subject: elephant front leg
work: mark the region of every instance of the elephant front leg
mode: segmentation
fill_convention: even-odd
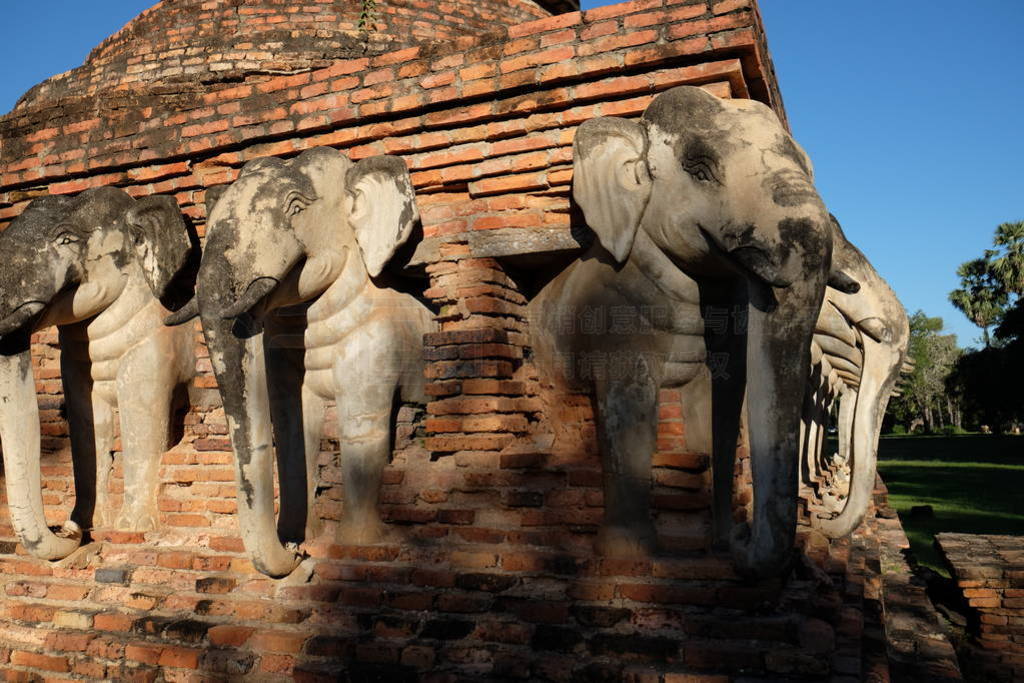
[[[657,408],[659,384],[647,358],[639,357],[631,376],[613,378],[597,382],[596,388],[598,435],[603,467],[604,523],[596,542],[597,552],[610,556],[635,556],[649,554],[655,550],[657,543],[656,533],[651,517],[651,461],[656,446],[658,413]]]
[[[746,355],[747,334],[743,318],[735,312],[744,310],[747,304],[746,291],[735,283],[707,282],[701,284],[701,308],[705,321],[724,320],[725,324],[707,324],[705,328],[711,391],[708,397],[712,440],[713,537],[715,547],[721,550],[727,549],[733,527],[736,454],[740,440],[747,372]]]
[[[113,407],[95,390],[90,363],[76,359],[86,354],[73,346],[73,342],[67,342],[66,351],[61,360],[61,370],[64,382],[66,407],[69,424],[75,487],[75,505],[70,519],[83,528],[108,526],[114,521],[109,502],[109,477],[112,466],[112,452],[114,441]]]
[[[159,469],[162,457],[169,445],[172,391],[141,391],[135,390],[119,397],[119,407],[121,422],[121,437],[123,446],[124,502],[114,525],[119,530],[148,531],[157,528],[159,518],[157,500],[159,485]]]
[[[361,427],[341,429],[341,464],[344,481],[344,501],[343,516],[338,533],[338,541],[345,544],[361,545],[379,542],[386,539],[387,533],[379,511],[380,488],[384,469],[388,462],[390,449],[389,414],[368,415],[364,414],[356,418]]]
[[[281,501],[278,527],[280,538],[293,541],[310,540],[321,533],[320,519],[314,514],[314,504],[317,485],[317,460],[323,428],[325,402],[308,387],[301,386],[302,374],[298,373],[288,377],[276,368],[271,376],[277,381],[272,382],[271,411],[277,450]],[[296,397],[300,397],[301,410],[296,410]],[[268,351],[268,358],[273,359],[273,355]]]
[[[76,502],[71,518],[84,528],[105,527],[113,523],[114,513],[110,505],[109,482],[113,463],[112,452],[115,439],[114,410],[105,400],[93,393],[91,398],[79,399],[67,398],[67,405],[72,447],[76,497]],[[92,402],[85,407],[84,402]]]
[[[373,337],[369,335],[364,339],[355,340],[346,351],[348,355],[336,366],[335,375],[340,442],[340,460],[344,485],[343,517],[338,533],[339,542],[350,544],[369,544],[385,540],[387,533],[379,511],[380,488],[384,469],[391,458],[391,420],[397,383],[396,364],[374,353],[371,344]]]

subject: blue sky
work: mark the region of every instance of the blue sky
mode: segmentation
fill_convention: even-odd
[[[815,161],[819,190],[848,233],[894,288],[908,309],[941,316],[965,346],[979,337],[978,330],[946,302],[948,292],[956,286],[955,268],[961,262],[979,255],[990,245],[993,231],[1000,222],[1024,220],[1024,70],[1019,49],[1024,28],[1024,0],[908,0],[880,3],[845,0],[760,0],[770,44],[794,134]],[[35,3],[8,2],[0,47],[0,111],[8,111],[25,90],[49,76],[82,64],[90,49],[151,4],[153,0],[50,0],[44,13]],[[612,3],[596,0],[583,0],[586,8]]]

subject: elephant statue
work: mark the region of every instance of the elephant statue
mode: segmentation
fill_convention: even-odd
[[[532,351],[541,372],[568,386],[594,392],[606,511],[596,545],[600,553],[629,556],[656,550],[656,535],[650,512],[652,455],[656,446],[659,388],[681,387],[709,368],[712,386],[702,414],[710,414],[713,453],[714,531],[717,546],[730,545],[738,571],[755,578],[779,573],[792,555],[797,520],[799,435],[812,332],[830,273],[832,238],[828,212],[813,185],[811,163],[768,106],[751,100],[722,100],[696,87],[682,86],[657,95],[639,121],[608,117],[589,120],[579,127],[574,144],[574,197],[597,238],[593,246],[541,290],[530,303]],[[751,522],[733,526],[732,496],[735,455],[745,396],[754,493]]]
[[[149,530],[157,526],[158,471],[162,454],[170,447],[174,407],[194,373],[195,360],[190,330],[169,330],[163,323],[170,305],[191,295],[189,277],[195,273],[195,243],[172,196],[153,196],[136,200],[120,189],[105,186],[73,196],[47,196],[33,200],[0,236],[0,256],[6,264],[0,272],[0,429],[11,521],[28,553],[47,560],[63,559],[79,546],[85,528],[112,523],[120,529]],[[75,505],[69,519],[56,534],[46,524],[41,494],[39,413],[30,352],[30,334],[56,324],[61,351],[60,367],[69,423],[75,485]],[[119,416],[124,458],[124,502],[115,519],[108,511],[107,489],[115,437],[114,410]]]
[[[802,437],[802,479],[813,489],[819,489],[826,516],[811,514],[810,523],[831,538],[840,538],[853,532],[863,520],[875,485],[878,441],[886,408],[901,376],[910,366],[907,359],[910,334],[906,311],[890,287],[878,274],[860,251],[847,240],[839,223],[833,218],[833,267],[859,283],[859,292],[848,293],[829,287],[815,327],[811,348],[812,370]],[[832,464],[822,460],[824,434],[833,405],[838,400],[838,456]]]
[[[422,338],[434,328],[433,313],[385,268],[413,236],[419,216],[409,174],[402,159],[383,155],[352,163],[342,152],[329,148],[313,148],[288,161],[270,157],[246,163],[237,180],[208,202],[208,237],[199,271],[196,300],[167,322],[172,325],[196,313],[200,315],[226,413],[235,458],[241,536],[257,570],[274,578],[288,575],[299,563],[298,542],[319,532],[313,510],[316,470],[326,402],[336,400],[344,491],[344,516],[337,537],[343,542],[357,544],[377,542],[385,531],[377,505],[382,474],[390,457],[395,401],[426,403]],[[280,517],[275,527],[274,443],[280,482]]]

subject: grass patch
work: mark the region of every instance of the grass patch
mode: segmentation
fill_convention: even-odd
[[[879,470],[890,491],[890,502],[899,514],[913,551],[919,562],[949,576],[944,563],[932,543],[936,533],[947,532],[1024,535],[1024,438],[1014,436],[966,435],[967,436],[882,438],[879,445]],[[910,508],[929,504],[934,510],[934,518],[910,519]]]

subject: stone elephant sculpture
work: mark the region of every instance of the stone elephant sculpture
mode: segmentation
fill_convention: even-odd
[[[851,293],[829,287],[815,327],[811,349],[812,369],[802,437],[802,479],[819,492],[826,511],[825,515],[811,514],[811,523],[828,537],[839,538],[853,532],[863,520],[875,485],[878,442],[884,415],[901,375],[908,367],[907,355],[910,335],[908,317],[896,295],[859,250],[847,240],[838,222],[833,218],[833,267],[859,283],[859,291]],[[822,459],[824,435],[833,404],[838,400],[838,471]]]
[[[54,560],[66,557],[80,545],[83,528],[112,522],[122,529],[147,530],[157,526],[158,470],[162,454],[169,448],[175,395],[181,396],[195,368],[190,331],[167,329],[162,322],[169,312],[163,302],[190,297],[194,241],[173,198],[159,195],[136,200],[120,189],[106,187],[86,191],[77,196],[49,196],[35,199],[0,236],[0,256],[5,264],[0,273],[0,431],[12,525],[27,550],[37,557]],[[41,495],[39,414],[30,353],[30,334],[51,325],[58,325],[63,386],[70,429],[76,500],[69,519],[55,535],[46,525]],[[124,503],[115,520],[108,517],[107,486],[115,435],[114,410],[118,413],[124,454]]]
[[[810,162],[767,105],[747,100],[722,100],[698,88],[683,86],[656,96],[640,120],[597,118],[579,127],[574,144],[574,197],[597,238],[594,246],[544,288],[530,304],[533,352],[545,374],[594,391],[604,482],[605,517],[597,543],[600,552],[619,555],[650,552],[657,543],[650,512],[651,462],[656,443],[658,389],[684,385],[710,364],[713,385],[708,402],[712,431],[715,536],[719,545],[730,543],[738,570],[759,577],[779,572],[792,553],[796,523],[798,484],[798,441],[812,330],[830,271],[832,235],[828,213],[814,187]],[[745,393],[755,497],[750,523],[732,527],[732,495],[735,454]],[[606,327],[593,329],[595,318],[610,321]],[[615,330],[615,318],[630,320]]]
[[[172,324],[199,312],[227,416],[236,465],[239,518],[243,540],[257,570],[276,578],[290,573],[300,560],[296,543],[317,533],[313,508],[316,470],[326,401],[336,400],[345,495],[340,539],[351,544],[378,541],[384,529],[377,506],[382,473],[390,454],[394,400],[426,403],[422,336],[434,328],[432,312],[411,294],[403,292],[385,267],[413,235],[419,216],[407,168],[398,157],[380,156],[354,163],[332,148],[314,148],[289,161],[269,157],[246,164],[239,177],[208,208],[208,237],[200,268],[195,301]],[[280,519],[275,527],[273,458],[275,442],[281,487]]]

